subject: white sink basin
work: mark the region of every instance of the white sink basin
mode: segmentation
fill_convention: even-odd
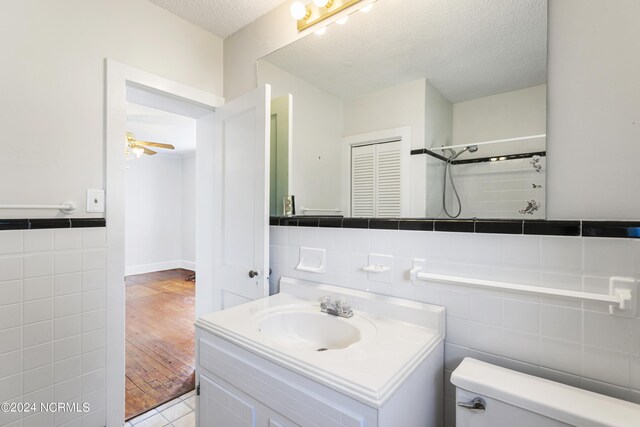
[[[303,350],[320,351],[343,349],[361,340],[362,336],[360,329],[353,324],[350,320],[320,312],[318,307],[316,312],[292,310],[271,313],[258,321],[258,331],[271,343],[280,347],[293,348]]]
[[[252,353],[246,357],[262,358],[358,400],[367,405],[379,408],[417,368],[425,360],[433,354],[435,366],[441,367],[441,359],[445,312],[444,308],[413,301],[283,277],[280,281],[280,293],[261,299],[200,317],[196,322],[201,347],[206,349],[209,334],[215,335],[215,340],[226,349],[227,344],[239,346]],[[354,314],[348,319],[320,312],[320,299],[324,296],[351,300]],[[211,358],[211,363],[218,363],[218,356],[208,355],[205,350],[199,350],[199,357]]]

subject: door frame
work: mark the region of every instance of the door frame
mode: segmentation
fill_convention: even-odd
[[[213,136],[213,117],[215,108],[224,104],[224,99],[219,96],[140,70],[107,58],[104,62],[105,70],[105,97],[104,136],[107,244],[106,325],[106,349],[105,372],[106,426],[123,426],[125,413],[125,242],[125,186],[126,160],[124,154],[124,136],[126,132],[126,107],[128,87],[136,87],[164,96],[176,98],[204,108],[212,112],[207,116],[202,118],[203,134]],[[200,144],[202,138],[197,136],[197,143],[203,146],[196,150],[196,183],[200,191],[207,190],[200,185],[210,178],[207,185],[213,187],[213,169],[206,165],[211,165],[214,154],[212,137],[207,144]],[[201,218],[213,213],[213,201],[196,197],[196,228]],[[196,306],[196,314],[207,312],[207,305]],[[196,255],[209,249],[197,243]],[[204,272],[203,283],[207,283],[208,272]],[[214,230],[200,230],[206,235]]]

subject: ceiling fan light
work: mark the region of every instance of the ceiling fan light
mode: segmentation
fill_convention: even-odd
[[[303,2],[299,1],[295,1],[291,4],[290,11],[291,14],[294,19],[299,20],[303,19],[307,14],[307,8]]]
[[[144,152],[144,149],[140,147],[133,147],[132,150],[133,154],[138,158],[142,158],[141,157]]]

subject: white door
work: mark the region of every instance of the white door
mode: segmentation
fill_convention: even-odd
[[[268,246],[269,186],[270,86],[264,85],[220,107],[215,112],[214,177],[213,200],[214,207],[213,224],[213,260],[213,279],[211,296],[214,310],[224,309],[242,303],[268,296],[269,251]],[[208,261],[198,259],[198,266]]]

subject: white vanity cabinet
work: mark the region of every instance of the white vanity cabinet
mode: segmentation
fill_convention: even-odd
[[[289,350],[270,346],[269,341],[261,341],[259,319],[277,314],[281,310],[306,310],[311,305],[319,307],[316,296],[282,293],[277,295],[200,318],[196,323],[196,381],[200,388],[197,403],[197,418],[199,427],[280,427],[303,426],[338,427],[438,427],[442,425],[443,364],[443,323],[437,325],[437,333],[423,328],[395,334],[394,338],[407,340],[406,349],[400,344],[377,351],[377,345],[384,345],[392,327],[413,328],[410,324],[370,317],[378,333],[367,342],[344,349],[307,353],[295,349]],[[431,336],[424,346],[408,340]],[[353,303],[356,316],[360,305],[356,299]],[[422,350],[415,354],[408,354],[408,348]],[[443,309],[434,318],[445,318]],[[407,363],[393,365],[400,360]],[[405,317],[406,322],[415,312]],[[377,389],[371,384],[382,384]],[[323,286],[323,292],[332,287]]]
[[[197,335],[198,341],[198,378],[200,386],[198,413],[201,427],[270,426],[343,426],[354,427],[375,426],[377,417],[376,410],[328,388],[320,385],[208,333],[200,330]]]

